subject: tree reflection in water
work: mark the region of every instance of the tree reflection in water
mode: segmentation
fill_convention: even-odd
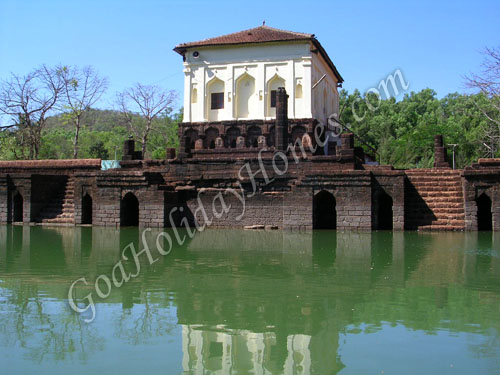
[[[500,271],[499,236],[491,233],[346,233],[325,231],[308,233],[216,230],[202,232],[151,266],[144,260],[140,276],[97,303],[96,323],[87,324],[76,314],[70,311],[66,298],[70,283],[83,276],[92,282],[102,272],[109,275],[123,248],[132,240],[139,249],[140,230],[136,229],[74,228],[55,228],[0,226],[0,354],[9,353],[10,348],[19,348],[24,357],[35,363],[81,362],[84,367],[112,344],[120,348],[127,344],[145,351],[160,343],[173,340],[182,351],[182,357],[175,358],[177,368],[193,374],[209,371],[216,373],[310,373],[315,374],[336,373],[353,365],[342,349],[349,335],[368,335],[386,331],[388,326],[437,335],[443,332],[459,337],[463,333],[477,335],[482,341],[468,344],[468,352],[459,354],[468,362],[487,361],[490,367],[499,366],[500,296]],[[146,369],[159,363],[144,363]],[[28,366],[26,362],[17,362],[18,367]],[[154,230],[149,238],[156,239]]]

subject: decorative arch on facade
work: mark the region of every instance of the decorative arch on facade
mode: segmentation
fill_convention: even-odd
[[[267,83],[266,88],[267,93],[266,106],[266,117],[276,117],[276,101],[277,89],[280,87],[286,87],[286,81],[276,73]]]
[[[225,143],[226,148],[236,148],[237,139],[241,134],[241,132],[239,128],[234,126],[229,128],[226,132]]]
[[[218,121],[224,108],[225,100],[225,84],[220,78],[214,77],[207,83],[206,88],[206,118],[210,121]]]
[[[192,104],[196,104],[198,101],[198,91],[196,86],[193,86],[191,96],[191,102]]]
[[[248,118],[255,117],[256,113],[258,110],[258,99],[255,93],[255,78],[245,72],[245,73],[236,80],[236,95],[235,100],[236,104],[235,113],[236,111],[235,118]]]
[[[262,135],[262,131],[260,127],[258,126],[252,126],[247,129],[246,146],[249,147],[257,147],[258,145],[258,137]]]
[[[211,127],[209,127],[209,128],[205,130],[205,137],[204,148],[207,149],[214,149],[216,146],[216,140],[219,136],[219,132],[217,128]]]

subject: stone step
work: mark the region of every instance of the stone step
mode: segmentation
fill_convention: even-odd
[[[45,219],[41,222],[44,223],[74,223],[74,219],[66,218],[55,218],[53,219]]]
[[[421,191],[419,195],[423,198],[430,197],[430,198],[434,197],[438,198],[440,197],[444,198],[446,197],[457,198],[461,198],[462,196],[462,192],[452,191],[447,190],[449,191],[444,191],[440,192],[436,191]]]
[[[444,225],[425,225],[421,226],[418,226],[418,230],[421,231],[464,231],[465,227],[465,226]]]
[[[434,174],[455,175],[460,175],[461,172],[456,170],[448,169],[428,169],[424,168],[420,169],[418,168],[416,169],[411,169],[405,170],[406,175],[407,174]]]
[[[462,179],[461,178],[460,176],[454,176],[446,175],[442,176],[434,175],[407,175],[408,180],[412,182],[427,182],[436,180],[440,180],[448,182],[458,182]]]

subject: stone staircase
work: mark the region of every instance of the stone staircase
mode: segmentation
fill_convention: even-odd
[[[69,177],[65,185],[51,197],[46,205],[43,207],[35,221],[39,223],[56,224],[74,224],[74,214],[75,210],[74,201],[74,177]]]
[[[459,171],[448,169],[435,168],[437,169],[414,169],[405,171],[408,180],[405,186],[405,226],[408,229],[419,230],[433,230],[460,231],[465,229],[465,222],[464,203],[462,183]]]

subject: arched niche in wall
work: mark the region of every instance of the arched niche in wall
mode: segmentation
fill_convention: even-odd
[[[209,127],[209,128],[205,130],[205,137],[204,148],[207,149],[214,149],[215,147],[216,140],[219,135],[219,131],[215,128],[213,127]]]
[[[199,136],[197,131],[193,129],[189,129],[184,132],[185,141],[185,152],[189,154],[195,147],[195,143],[197,139],[198,141]]]
[[[206,92],[206,99],[207,103],[206,108],[206,118],[210,121],[218,121],[221,117],[221,112],[223,111],[225,102],[225,83],[220,79],[215,77],[207,83]]]
[[[275,74],[267,83],[266,92],[267,90],[266,109],[266,117],[276,117],[276,103],[277,89],[280,87],[286,87],[286,83],[284,79],[277,74]]]
[[[301,79],[297,79],[295,87],[295,117],[303,117],[304,108],[303,99],[303,88]]]
[[[235,127],[230,127],[226,132],[225,143],[225,147],[228,148],[236,148],[236,142],[241,133],[239,128]]]
[[[198,101],[198,91],[196,86],[194,84],[192,88],[191,98],[191,102],[192,104],[196,104]]]
[[[297,138],[301,143],[303,135],[306,133],[306,128],[300,125],[296,125],[292,130],[290,138],[291,143],[295,145],[297,141]]]
[[[260,127],[258,126],[252,126],[247,129],[246,146],[249,147],[257,147],[258,145],[258,138],[261,134],[262,136],[262,131]]]
[[[235,107],[236,112],[235,117],[238,118],[248,118],[255,117],[258,107],[258,99],[255,93],[255,80],[252,76],[247,73],[245,73],[237,79],[236,84],[236,109]]]

